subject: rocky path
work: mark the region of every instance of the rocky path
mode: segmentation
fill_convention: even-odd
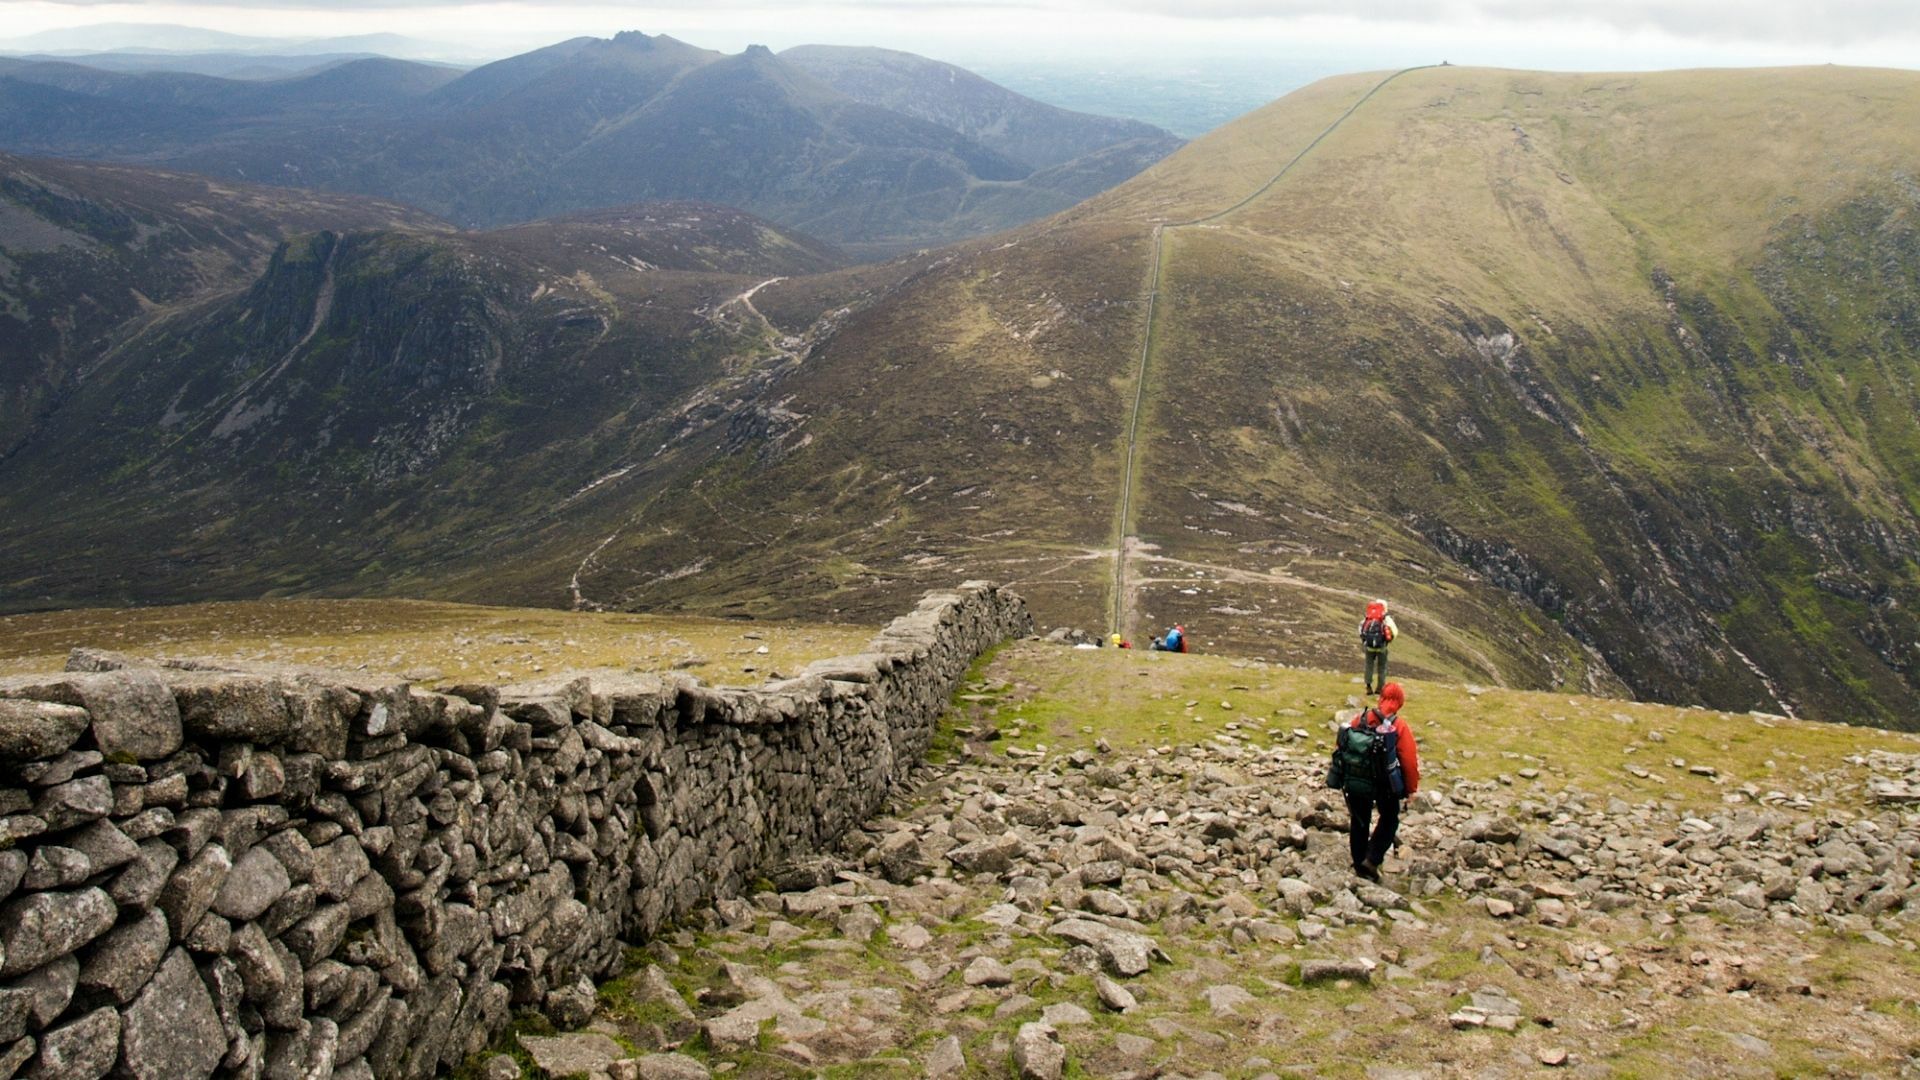
[[[781,275],[760,282],[740,294],[727,303],[741,305],[763,328],[768,335],[777,339],[778,332],[759,310],[752,304],[753,297],[763,289],[787,279]]]
[[[722,902],[698,921],[634,952],[629,974],[579,998],[573,1034],[521,1033],[507,1054],[473,1064],[481,1076],[761,1076],[1492,1077],[1560,1070],[1583,1075],[1920,1075],[1919,755],[1876,753],[1852,763],[1875,776],[1864,812],[1857,782],[1838,775],[1791,792],[1732,792],[1723,812],[1691,816],[1659,801],[1639,804],[1511,782],[1438,781],[1415,801],[1382,886],[1357,880],[1346,869],[1343,807],[1319,786],[1321,734],[1278,729],[1220,732],[1200,745],[1005,757],[985,738],[968,743],[957,762],[916,774],[888,817],[873,821],[836,856],[781,868],[752,897]]]

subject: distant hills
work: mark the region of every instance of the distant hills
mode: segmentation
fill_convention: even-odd
[[[285,79],[315,73],[319,70],[357,60],[381,59],[374,53],[333,53],[284,55],[220,52],[198,53],[173,53],[142,51],[119,51],[99,53],[22,53],[0,59],[31,63],[57,62],[82,66],[103,71],[130,74],[164,72],[245,80]]]
[[[374,54],[411,58],[443,56],[448,52],[446,46],[402,35],[386,33],[313,38],[242,35],[183,25],[143,23],[102,23],[39,32],[34,34],[0,40],[0,53],[106,53],[267,55]]]
[[[1120,186],[1019,229],[885,262],[844,266],[837,247],[742,213],[679,205],[462,231],[387,204],[213,180],[155,189],[130,168],[7,158],[0,190],[1,312],[0,343],[40,325],[13,408],[30,426],[0,460],[0,598],[8,608],[283,594],[377,594],[770,616],[877,616],[930,586],[978,575],[1013,582],[1048,624],[1106,625],[1121,534],[1130,536],[1124,629],[1138,638],[1180,620],[1201,648],[1326,667],[1353,664],[1358,605],[1384,595],[1400,614],[1397,672],[1920,727],[1920,232],[1920,74],[1836,68],[1582,76],[1437,67],[1324,80],[1202,138]],[[771,53],[721,57],[650,39],[568,43],[415,94],[464,126],[441,142],[364,139],[371,158],[425,166],[521,144],[566,160],[586,192],[632,147],[699,134],[675,116],[771,132],[769,154],[809,162],[820,193],[877,161],[941,162],[974,178],[1032,167],[976,136],[869,103]],[[792,176],[735,167],[717,133],[692,156],[642,171],[792,198]],[[142,107],[188,111],[225,107],[200,83],[182,83]],[[79,109],[101,93],[22,81]],[[608,111],[649,85],[655,107]],[[503,182],[473,197],[538,199]],[[805,157],[805,145],[846,151],[830,165]]]
[[[1387,62],[1377,49],[1344,54],[1304,49],[1276,55],[1268,51],[1196,57],[1173,52],[1118,56],[1083,53],[1066,46],[1044,54],[971,55],[954,58],[976,74],[1015,91],[1069,109],[1103,115],[1124,116],[1159,126],[1184,137],[1197,137],[1316,80],[1345,72],[1365,70]]]
[[[611,39],[576,39],[465,72],[387,59],[358,60],[284,79],[248,82],[172,72],[110,73],[63,62],[0,60],[0,146],[22,153],[119,160],[242,180],[397,198],[466,226],[487,227],[636,201],[694,199],[736,206],[870,257],[949,242],[1043,217],[1130,177],[1181,144],[1179,139],[1146,125],[1056,110],[929,60],[876,50],[810,49],[791,61],[759,47],[728,57],[662,36],[627,33]]]
[[[1093,116],[1054,107],[1009,90],[961,68],[909,53],[877,48],[812,45],[785,49],[778,56],[851,98],[949,128],[1017,162],[1036,169],[1053,167],[1124,143],[1138,142],[1159,151],[1156,158],[1167,152],[1168,132],[1137,121]]]

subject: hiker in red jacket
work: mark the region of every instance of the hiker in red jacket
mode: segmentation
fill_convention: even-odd
[[[1419,777],[1417,746],[1411,729],[1399,714],[1406,696],[1398,683],[1388,683],[1381,689],[1378,707],[1366,708],[1339,732],[1328,784],[1341,789],[1350,812],[1350,851],[1356,875],[1378,882],[1380,865],[1395,839],[1402,800],[1417,792]],[[1372,825],[1376,809],[1379,816],[1377,828]]]
[[[1367,605],[1358,629],[1365,656],[1364,684],[1367,694],[1377,694],[1385,682],[1389,647],[1398,635],[1397,626],[1384,600],[1376,599]]]

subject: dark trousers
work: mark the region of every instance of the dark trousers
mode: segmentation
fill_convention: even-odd
[[[1390,793],[1362,794],[1347,792],[1345,798],[1350,814],[1350,847],[1353,863],[1357,866],[1363,861],[1369,861],[1376,867],[1380,865],[1394,841],[1397,830],[1400,805],[1400,799]],[[1373,813],[1377,809],[1379,816],[1378,827],[1373,827]]]
[[[1385,684],[1387,679],[1387,666],[1388,654],[1386,649],[1366,651],[1365,669],[1364,676],[1366,692],[1370,694],[1378,694]]]

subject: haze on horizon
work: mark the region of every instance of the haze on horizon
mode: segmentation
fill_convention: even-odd
[[[0,23],[7,38],[101,23],[173,24],[253,36],[308,38],[395,33],[439,45],[446,58],[488,60],[579,35],[609,36],[621,29],[670,34],[709,48],[737,51],[752,43],[779,48],[808,43],[876,45],[913,51],[955,62],[1116,59],[1180,61],[1193,58],[1272,55],[1319,62],[1329,69],[1380,67],[1444,59],[1463,64],[1559,70],[1606,70],[1831,63],[1891,67],[1920,67],[1920,6],[1889,0],[1851,0],[1814,6],[1795,0],[1570,0],[1357,0],[811,0],[787,5],[764,0],[668,0],[643,7],[586,0],[514,0],[480,4],[462,0],[212,0],[0,0]]]

